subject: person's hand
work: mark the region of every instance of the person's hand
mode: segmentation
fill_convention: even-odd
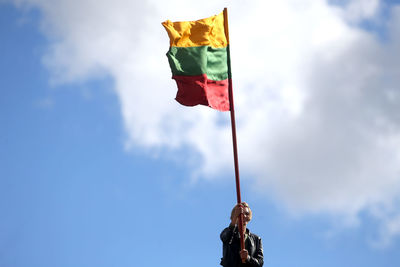
[[[232,225],[238,224],[238,219],[240,215],[240,214],[244,212],[244,208],[242,204],[240,203],[235,206],[231,222]]]
[[[247,261],[245,260],[247,260],[249,255],[247,250],[245,249],[244,249],[240,251],[240,256],[242,260],[243,263]]]

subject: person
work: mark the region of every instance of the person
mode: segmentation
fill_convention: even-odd
[[[230,219],[231,219],[230,225],[223,230],[220,235],[221,240],[223,243],[223,256],[220,264],[225,267],[262,267],[264,262],[263,259],[263,251],[261,238],[255,234],[251,233],[247,227],[247,225],[252,218],[252,212],[249,206],[245,201],[236,205],[232,210]],[[243,214],[243,229],[245,241],[245,249],[241,249],[239,230],[238,224],[239,222],[239,217],[242,212]]]

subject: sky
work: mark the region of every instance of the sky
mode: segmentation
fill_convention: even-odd
[[[265,266],[322,267],[397,267],[400,263],[400,56],[400,1],[368,0],[193,1],[79,0],[0,0],[0,266],[11,267],[218,266],[222,252],[219,234],[229,223],[230,211],[236,201],[230,122],[229,113],[219,112],[203,106],[188,108],[175,102],[176,87],[165,55],[169,47],[168,36],[160,23],[165,20],[180,21],[204,18],[228,9],[242,199],[250,204],[254,214],[249,229],[263,238]]]

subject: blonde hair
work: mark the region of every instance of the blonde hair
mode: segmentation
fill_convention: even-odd
[[[250,221],[252,218],[252,212],[249,206],[246,202],[242,202],[240,203],[243,207],[247,208],[246,207],[249,209],[250,215]],[[235,207],[232,209],[230,218],[232,221],[234,212],[236,206],[235,204]]]

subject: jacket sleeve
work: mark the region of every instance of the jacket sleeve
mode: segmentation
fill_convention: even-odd
[[[221,232],[220,237],[221,241],[224,243],[228,243],[231,239],[234,232],[234,228],[236,227],[229,225],[231,226],[227,227]]]
[[[260,237],[257,237],[256,244],[256,250],[254,256],[249,258],[248,261],[249,264],[253,267],[262,267],[264,262],[263,257],[263,249],[261,239]]]

